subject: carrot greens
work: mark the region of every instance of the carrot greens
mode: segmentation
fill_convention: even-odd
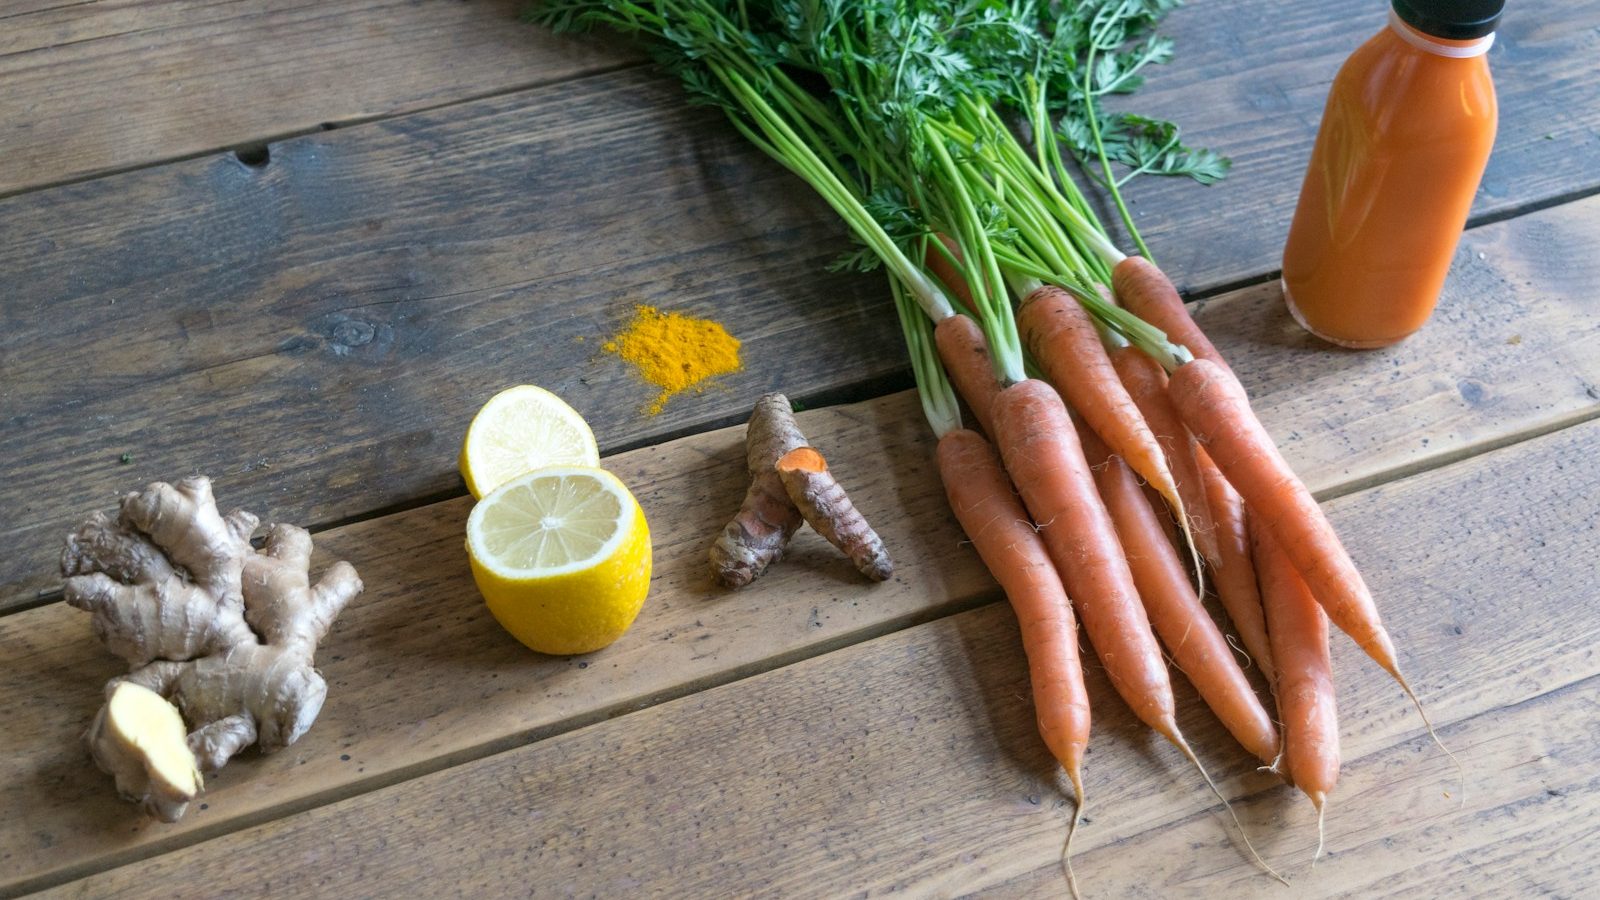
[[[1142,245],[1116,189],[1136,174],[1182,174],[1206,182],[1226,172],[1224,159],[1183,146],[1172,123],[1103,109],[1103,98],[1136,89],[1147,66],[1170,58],[1170,44],[1151,29],[1174,4],[1171,0],[1103,0],[1063,4],[974,0],[965,3],[805,0],[756,4],[724,0],[554,0],[536,5],[528,17],[559,30],[578,31],[604,26],[640,37],[662,65],[682,80],[693,101],[721,107],[743,136],[805,180],[839,213],[862,246],[840,264],[865,269],[883,266],[935,322],[959,311],[914,253],[932,233],[949,235],[958,247],[951,261],[967,281],[975,317],[994,351],[997,373],[1010,382],[1023,376],[1022,349],[1009,313],[1008,279],[1031,278],[1067,287],[1112,332],[1157,353],[1165,351],[1147,330],[1101,303],[1095,285],[1106,285],[1120,255],[1063,162],[1063,149],[1083,163],[1097,162],[1135,241]],[[1015,136],[1013,125],[1032,135],[1032,152]],[[1113,179],[1113,163],[1127,170]]]

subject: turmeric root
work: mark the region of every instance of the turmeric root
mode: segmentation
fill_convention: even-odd
[[[363,587],[350,564],[338,561],[313,585],[308,577],[312,540],[304,529],[281,524],[271,526],[260,551],[249,544],[259,520],[244,510],[220,516],[207,478],[193,477],[171,484],[157,483],[123,497],[117,519],[96,512],[68,537],[61,561],[67,604],[92,613],[93,630],[108,649],[128,662],[131,672],[108,683],[106,701],[84,738],[98,765],[116,778],[118,790],[158,819],[176,821],[202,786],[198,771],[213,772],[252,742],[268,753],[293,743],[313,724],[326,697],[327,684],[313,667],[313,652],[339,612]]]
[[[794,448],[804,446],[806,442],[795,421],[789,400],[782,393],[769,393],[758,400],[748,424],[746,435],[747,462],[750,484],[740,510],[726,526],[710,550],[709,557],[714,576],[725,586],[736,588],[746,585],[781,557],[790,539],[803,522],[801,513],[791,501],[776,470],[778,460]]]
[[[892,574],[893,566],[882,540],[870,526],[829,470],[822,454],[808,445],[791,450],[778,460],[776,467],[788,496],[809,524],[831,543],[845,553],[863,574],[876,581],[886,581]]]

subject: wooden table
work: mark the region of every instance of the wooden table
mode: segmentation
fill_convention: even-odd
[[[297,4],[11,0],[0,14],[0,509],[1,780],[0,894],[161,896],[699,895],[928,894],[1060,895],[1058,857],[1071,806],[1035,730],[1015,621],[947,513],[879,278],[825,273],[847,239],[823,205],[618,41],[559,39],[515,22],[518,0],[342,0]],[[1596,625],[1600,416],[1600,94],[1594,80],[1600,1],[1513,8],[1491,56],[1504,110],[1499,141],[1437,316],[1418,337],[1390,351],[1335,353],[1307,339],[1283,313],[1273,272],[1326,88],[1340,59],[1383,20],[1379,1],[1199,0],[1169,18],[1180,61],[1153,76],[1139,103],[1236,160],[1221,186],[1149,180],[1132,192],[1141,225],[1368,575],[1418,692],[1469,772],[1465,793],[1395,686],[1340,636],[1335,643],[1346,766],[1327,821],[1329,855],[1309,869],[1316,834],[1310,805],[1256,769],[1181,685],[1182,723],[1260,847],[1295,880],[1284,890],[1246,862],[1217,805],[1175,754],[1133,722],[1091,666],[1097,725],[1086,770],[1093,803],[1076,846],[1078,877],[1092,896],[1258,895],[1580,896],[1600,881],[1600,625]],[[71,524],[135,485],[208,472],[223,503],[314,528],[321,561],[351,559],[369,587],[338,622],[317,658],[332,688],[320,721],[290,750],[233,761],[178,825],[149,824],[118,798],[77,741],[118,666],[59,597],[55,557]],[[612,649],[575,660],[535,656],[498,630],[473,590],[460,544],[468,502],[453,462],[466,421],[492,391],[521,381],[550,386],[590,417],[613,469],[641,496],[656,535],[656,579],[644,614]],[[726,594],[708,585],[703,550],[743,492],[739,425],[756,394],[775,388],[804,403],[803,425],[880,525],[900,568],[893,582],[868,588],[813,534],[752,589]],[[646,418],[650,389],[596,346],[641,302],[723,319],[744,342],[746,370]]]

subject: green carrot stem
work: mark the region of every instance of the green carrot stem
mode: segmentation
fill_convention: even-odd
[[[1104,146],[1096,111],[1097,104],[1096,95],[1090,92],[1094,58],[1098,42],[1091,41],[1085,63],[1082,90],[1086,105],[1086,116],[1096,153],[1104,173],[1104,183],[1108,190],[1123,222],[1142,255],[1153,260],[1153,256],[1133,220],[1112,172],[1109,157]]]
[[[809,183],[820,194],[912,293],[928,316],[936,321],[955,314],[948,298],[909,260],[861,203],[858,189],[852,190],[834,168],[830,168],[747,81],[716,63],[709,67],[748,111],[768,140],[768,145],[789,168]]]
[[[984,276],[969,282],[968,286],[980,314],[979,323],[989,344],[997,376],[1005,385],[1025,379],[1022,367],[1022,349],[1009,304],[1002,295],[997,299],[990,296],[989,286],[1002,284],[1003,280],[987,237],[980,225],[981,221],[961,171],[950,156],[941,135],[931,132],[929,142],[959,212],[963,233],[960,237],[964,251],[975,252],[973,262]]]
[[[938,439],[962,426],[959,403],[938,358],[930,321],[907,296],[905,291],[898,281],[891,279],[890,286],[898,319],[905,339],[922,408],[930,426]]]

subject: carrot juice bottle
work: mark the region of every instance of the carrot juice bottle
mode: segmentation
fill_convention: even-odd
[[[1504,0],[1393,0],[1387,26],[1353,53],[1333,81],[1285,249],[1282,280],[1285,301],[1293,317],[1312,334],[1343,347],[1372,348],[1397,343],[1421,327],[1434,308],[1492,147],[1497,126],[1497,106],[1486,57]]]

